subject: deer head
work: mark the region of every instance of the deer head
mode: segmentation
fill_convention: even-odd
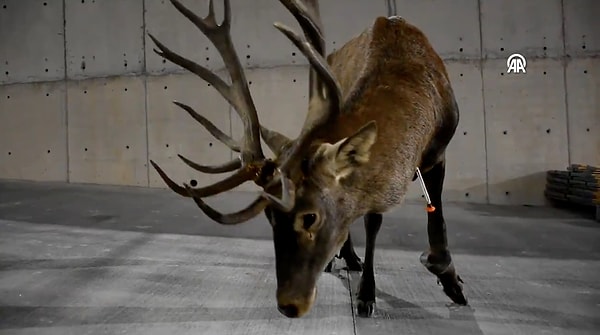
[[[231,85],[207,69],[174,53],[150,34],[159,50],[155,50],[158,54],[196,74],[212,85],[235,109],[244,123],[243,142],[239,144],[190,107],[178,102],[174,103],[186,111],[212,134],[232,150],[240,153],[239,158],[219,166],[206,166],[195,163],[180,155],[181,159],[192,168],[205,173],[235,172],[223,180],[207,187],[192,187],[187,184],[179,185],[169,178],[155,162],[150,162],[168,186],[179,195],[192,198],[200,209],[209,217],[220,224],[231,225],[242,223],[264,212],[272,226],[276,260],[277,298],[279,311],[289,317],[300,317],[310,310],[316,297],[316,282],[328,262],[341,247],[347,236],[349,224],[362,214],[354,210],[359,197],[354,197],[350,180],[354,170],[368,161],[371,147],[375,141],[377,130],[374,122],[367,123],[352,135],[332,144],[322,140],[327,128],[340,114],[342,108],[340,88],[325,59],[325,45],[317,0],[279,0],[293,15],[303,30],[303,37],[281,23],[274,24],[307,58],[310,64],[309,87],[309,108],[305,123],[298,138],[292,140],[277,132],[260,125],[242,66],[236,53],[230,36],[231,12],[229,0],[224,0],[224,21],[217,24],[212,0],[209,3],[209,15],[204,18],[199,17],[176,0],[170,0],[176,9],[191,21],[209,38],[221,55],[231,78]],[[206,204],[203,199],[232,189],[251,179],[264,190],[251,204],[236,213],[224,214]],[[274,159],[265,158],[260,143],[261,137],[276,155]]]

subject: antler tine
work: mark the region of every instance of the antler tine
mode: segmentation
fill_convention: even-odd
[[[230,33],[231,13],[230,0],[224,0],[224,6],[225,12],[224,19],[221,25],[216,24],[213,1],[209,1],[209,15],[204,19],[202,19],[180,3],[179,0],[170,0],[177,9],[201,30],[204,34],[213,44],[220,54],[230,75],[232,84],[228,89],[231,99],[227,100],[236,110],[244,124],[244,147],[242,150],[242,154],[244,162],[257,160],[265,158],[261,148],[258,117],[254,103],[251,96],[244,71],[232,42]]]
[[[211,85],[231,104],[233,104],[233,99],[230,88],[221,78],[206,68],[194,62],[175,53],[159,41],[150,33],[148,33],[149,36],[155,44],[160,50],[153,49],[153,51],[159,55],[197,75]]]
[[[308,140],[326,124],[339,115],[342,96],[340,87],[325,58],[325,45],[317,0],[307,0],[303,2],[296,0],[280,0],[297,20],[302,29],[307,40],[283,24],[277,22],[273,25],[284,34],[307,58],[311,64],[310,83],[310,103],[311,107],[304,126],[299,136],[294,142],[292,147],[281,161],[280,169],[288,173],[289,168],[299,159],[310,144]]]
[[[308,59],[313,69],[318,73],[320,81],[322,81],[325,85],[325,89],[321,93],[324,99],[328,99],[328,100],[333,108],[339,110],[339,104],[341,100],[341,91],[338,84],[325,59],[315,48],[312,44],[292,30],[292,29],[281,23],[277,22],[273,25],[284,34]]]
[[[194,162],[181,155],[178,154],[178,157],[186,164],[192,168],[201,172],[212,174],[228,172],[241,168],[242,164],[241,159],[237,158],[231,161],[224,163],[220,165],[211,166],[201,165]]]
[[[213,196],[226,191],[230,190],[255,177],[259,171],[255,171],[254,169],[243,168],[238,170],[233,174],[227,178],[208,186],[196,188],[189,187],[188,193],[195,197],[206,197]],[[187,185],[183,185],[187,188]]]
[[[293,208],[295,200],[295,193],[294,184],[279,171],[282,194],[282,198],[280,199],[268,193],[264,192],[245,208],[235,213],[225,214],[219,212],[204,202],[200,197],[194,196],[194,190],[189,185],[185,184],[186,191],[193,199],[199,208],[211,219],[221,224],[228,225],[235,225],[249,220],[259,214],[267,205],[272,204],[284,211],[288,211]],[[271,186],[274,182],[273,180],[270,184]]]
[[[218,223],[225,225],[236,225],[247,221],[260,214],[269,203],[268,199],[262,197],[258,197],[249,205],[245,208],[237,212],[228,214],[224,214],[216,210],[204,202],[201,198],[193,197],[193,199],[197,206],[210,218]]]
[[[210,121],[198,113],[191,107],[182,103],[175,101],[173,101],[174,104],[183,109],[189,114],[197,121],[201,124],[217,139],[227,146],[233,151],[240,152],[240,148],[238,144],[230,137],[224,133],[219,129]]]
[[[184,188],[172,180],[153,160],[149,161],[169,188],[178,194],[186,197],[190,197],[190,193],[197,197],[209,197],[226,191],[234,188],[249,180],[253,179],[260,173],[260,166],[247,166],[236,171],[236,172],[225,179],[208,186],[196,188],[185,189],[189,187],[184,183]]]
[[[279,178],[281,185],[281,199],[265,191],[261,192],[261,195],[269,200],[270,200],[271,204],[279,209],[284,212],[288,212],[292,210],[295,204],[295,187],[292,181],[284,175],[280,169],[277,170],[279,174]]]

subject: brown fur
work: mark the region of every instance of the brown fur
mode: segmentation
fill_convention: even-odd
[[[323,141],[333,143],[351,135],[368,121],[375,120],[377,124],[377,140],[371,151],[370,163],[359,168],[352,180],[352,187],[357,193],[352,197],[360,200],[359,216],[369,211],[384,212],[393,206],[400,204],[414,175],[416,167],[421,165],[422,158],[445,119],[456,119],[453,96],[445,66],[421,31],[401,18],[378,17],[369,29],[352,39],[337,51],[329,55],[327,60],[343,91],[344,103],[342,115],[320,135]],[[444,157],[437,157],[430,165],[438,162]],[[425,172],[431,166],[421,166]]]
[[[307,154],[301,178],[295,180],[297,189],[294,209],[286,214],[268,207],[267,215],[273,226],[278,277],[278,301],[280,306],[294,306],[294,312],[284,314],[297,316],[305,314],[312,305],[312,291],[321,270],[341,247],[348,235],[349,225],[357,219],[370,213],[382,213],[401,203],[418,167],[425,172],[444,160],[445,149],[457,126],[458,112],[449,80],[444,64],[421,31],[401,18],[378,17],[369,29],[352,39],[339,50],[329,55],[328,62],[339,83],[343,99],[341,114],[313,138],[312,150]],[[311,102],[305,127],[325,108],[316,100]],[[319,217],[316,224],[305,230],[302,223],[307,213],[313,213]],[[373,128],[365,125],[375,120],[376,132],[375,142],[370,141]],[[359,153],[346,157],[343,153]],[[359,130],[367,129],[363,136]],[[340,170],[340,166],[352,168]]]

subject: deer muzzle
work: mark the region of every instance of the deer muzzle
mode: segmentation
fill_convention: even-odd
[[[292,290],[284,290],[278,289],[277,296],[278,308],[279,312],[289,318],[299,318],[306,314],[312,307],[316,298],[317,292],[316,285],[312,289],[305,293]]]

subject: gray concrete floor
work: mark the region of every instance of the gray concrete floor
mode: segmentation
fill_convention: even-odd
[[[383,334],[600,334],[600,225],[590,217],[550,208],[449,204],[445,206],[450,246],[470,304],[467,308],[451,305],[433,276],[420,265],[417,257],[427,246],[423,203],[407,203],[386,216],[378,241],[375,259],[378,304],[373,319],[355,317],[352,306],[359,274],[345,272],[341,260],[333,273],[321,276],[317,304],[305,318],[288,320],[276,311],[273,251],[269,226],[262,217],[235,227],[220,226],[207,219],[193,204],[165,190],[134,188],[3,181],[0,185],[0,334]],[[233,210],[245,205],[255,194],[234,193],[211,201],[217,208]],[[358,222],[352,227],[359,254],[364,253],[362,224]]]

